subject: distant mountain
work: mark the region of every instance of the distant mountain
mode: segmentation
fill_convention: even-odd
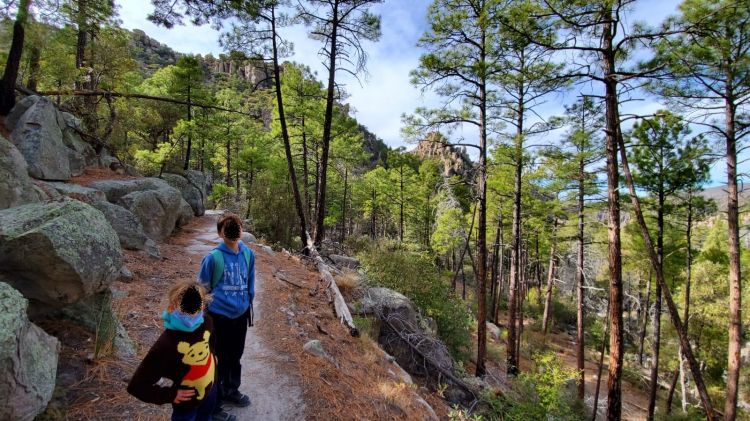
[[[707,199],[713,199],[716,203],[719,211],[726,211],[727,201],[727,189],[726,185],[722,185],[704,189],[700,194],[703,197]],[[740,183],[738,187],[739,189],[738,198],[740,207],[747,205],[750,201],[750,186],[744,186]]]
[[[152,74],[157,70],[166,66],[175,64],[182,54],[150,37],[143,31],[139,29],[130,30],[131,36],[131,46],[137,61],[140,65],[142,71],[148,75]]]
[[[415,149],[410,152],[422,159],[435,159],[443,164],[443,176],[448,177],[456,175],[463,177],[469,177],[473,169],[473,164],[469,157],[465,147],[457,147],[450,145],[445,137],[436,131],[428,134],[426,138],[419,141]]]

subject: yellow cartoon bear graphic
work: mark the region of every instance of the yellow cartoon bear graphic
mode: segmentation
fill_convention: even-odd
[[[209,342],[210,332],[206,330],[203,336],[203,340],[192,345],[187,342],[179,342],[177,350],[183,355],[182,362],[192,367],[182,380],[181,385],[195,388],[197,391],[196,399],[202,400],[205,394],[205,391],[215,378],[215,362],[209,348]]]

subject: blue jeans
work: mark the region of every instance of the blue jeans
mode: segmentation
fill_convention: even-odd
[[[218,385],[214,384],[207,396],[205,396],[202,402],[198,407],[186,412],[180,411],[174,407],[171,419],[173,421],[211,421],[211,416],[216,405],[217,401],[217,393]]]

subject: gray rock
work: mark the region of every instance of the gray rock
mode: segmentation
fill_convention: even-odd
[[[20,293],[5,283],[0,282],[0,393],[3,397],[0,401],[0,419],[9,420],[32,420],[45,409],[52,396],[55,385],[57,365],[60,345],[57,339],[49,335],[28,320],[26,313],[28,302]]]
[[[42,201],[61,200],[63,196],[49,183],[41,180],[31,179],[34,185],[34,189]]]
[[[326,359],[330,358],[329,356],[323,347],[322,343],[318,339],[309,341],[303,346],[303,350],[308,353],[317,357]]]
[[[194,216],[193,209],[185,200],[181,199],[178,212],[177,227],[181,227],[188,224],[193,220]]]
[[[12,132],[16,127],[21,117],[25,114],[28,109],[36,104],[42,97],[36,96],[28,96],[19,101],[18,101],[5,119],[5,125],[8,130]]]
[[[413,384],[412,377],[399,365],[395,362],[388,368],[388,372],[394,380],[396,380],[406,384]]]
[[[275,253],[271,247],[266,245],[260,245],[259,247],[266,253],[271,256],[274,256],[275,254]]]
[[[356,258],[340,255],[331,254],[329,257],[339,269],[346,268],[352,269],[356,269],[360,267],[360,262]]]
[[[168,187],[156,190],[147,190],[135,191],[120,198],[116,203],[131,211],[142,224],[145,232],[149,237],[157,241],[160,241],[168,237],[174,230],[177,224],[180,214],[180,205],[184,202],[179,192],[175,188]]]
[[[74,176],[80,175],[84,173],[86,168],[95,167],[98,162],[98,157],[93,147],[81,139],[79,135],[74,131],[69,128],[63,131],[63,141],[69,149],[69,153],[71,170]]]
[[[161,257],[160,250],[157,244],[152,239],[148,239],[145,244],[145,249],[148,255],[153,258],[161,260]]]
[[[123,265],[121,269],[120,276],[120,281],[127,283],[128,283],[132,282],[133,278],[133,273],[127,267]]]
[[[164,189],[173,189],[170,185],[163,180],[156,178],[141,178],[129,180],[106,180],[91,182],[87,186],[105,192],[107,200],[113,203],[117,203],[121,198],[133,192],[140,191]]]
[[[169,185],[180,191],[183,198],[191,207],[195,216],[201,216],[205,213],[204,200],[204,192],[199,189],[199,186],[194,185],[191,181],[184,177],[176,174],[163,174],[162,177]]]
[[[212,179],[210,174],[209,174],[194,170],[188,170],[183,174],[190,184],[198,188],[205,203],[212,192]]]
[[[257,242],[257,241],[256,237],[252,234],[248,232],[243,232],[241,238],[242,241],[246,244],[253,244]]]
[[[56,182],[48,182],[47,184],[56,190],[62,195],[90,204],[98,202],[106,201],[106,197],[102,191],[70,183]]]
[[[447,347],[438,339],[420,328],[420,317],[411,301],[403,295],[387,288],[376,287],[365,290],[363,297],[357,306],[359,314],[376,316],[379,320],[380,326],[378,341],[385,351],[393,356],[401,367],[413,375],[436,377],[440,375],[439,371],[435,367],[451,372],[454,365]],[[424,362],[425,357],[429,358],[429,363]],[[404,337],[410,338],[409,342],[405,341]]]
[[[98,162],[101,167],[104,168],[110,168],[110,166],[114,163],[119,163],[119,160],[111,155],[107,149],[103,149],[100,154],[98,158]]]
[[[130,211],[120,206],[104,201],[97,201],[90,204],[101,212],[117,234],[119,241],[123,248],[133,250],[142,250],[146,249],[146,242],[150,240],[145,233],[142,225],[137,217]]]
[[[32,181],[28,175],[26,163],[22,155],[11,142],[0,136],[0,209],[4,209],[29,203],[40,202],[40,196],[34,188]]]
[[[122,264],[121,250],[116,233],[101,213],[89,205],[65,197],[62,201],[43,204],[30,204],[0,211],[0,274],[31,301],[32,307],[41,310],[71,304],[83,298],[104,290],[119,277]]]
[[[58,111],[54,104],[46,98],[42,98],[30,107],[19,119],[11,135],[11,140],[18,148],[26,160],[28,167],[28,174],[34,178],[46,180],[67,180],[71,177],[70,160],[70,150],[64,145],[62,132],[58,124]]]
[[[487,321],[486,324],[486,328],[487,332],[493,340],[498,341],[500,340],[501,336],[501,330],[498,326],[491,322]]]

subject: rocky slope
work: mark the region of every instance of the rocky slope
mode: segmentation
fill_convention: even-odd
[[[447,139],[437,132],[432,132],[424,139],[419,142],[412,153],[422,159],[433,159],[439,161],[443,166],[443,177],[459,176],[463,178],[469,178],[473,170],[473,165],[469,157],[465,147],[455,147],[448,144]]]

